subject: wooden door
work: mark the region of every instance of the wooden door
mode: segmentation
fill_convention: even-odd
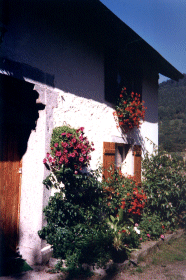
[[[19,129],[15,126],[9,125],[3,129],[3,133],[1,133],[1,139],[3,142],[3,147],[1,156],[0,161],[0,222],[1,230],[3,234],[5,242],[5,247],[14,251],[16,250],[18,239],[19,212],[20,198],[20,191],[21,169],[21,160],[18,151],[18,137],[17,137]]]
[[[141,147],[140,145],[136,145],[135,144],[133,153],[134,157],[134,173],[135,179],[138,185],[141,185]]]
[[[37,92],[33,90],[34,85],[21,80],[16,79],[10,76],[0,74],[0,231],[3,231],[5,242],[11,249],[15,250],[17,245],[18,237],[19,212],[20,196],[21,165],[21,160],[27,149],[27,143],[32,129],[36,129],[36,122],[39,116],[38,111],[42,110],[46,107],[40,103],[36,104],[36,100],[39,96]]]

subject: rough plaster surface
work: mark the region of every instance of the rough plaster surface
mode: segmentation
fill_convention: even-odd
[[[46,104],[45,111],[40,111],[37,123],[36,131],[32,131],[28,143],[26,152],[23,158],[20,216],[20,236],[19,245],[20,251],[23,256],[30,264],[42,261],[41,249],[45,247],[46,243],[40,240],[37,233],[45,223],[44,217],[42,212],[45,205],[47,204],[50,194],[42,184],[43,179],[47,176],[47,171],[44,167],[43,163],[43,159],[49,150],[50,139],[53,127],[60,126],[66,124],[76,128],[83,126],[85,129],[85,133],[89,140],[94,142],[95,150],[92,154],[91,167],[94,170],[102,162],[103,152],[103,142],[112,142],[128,144],[141,144],[144,153],[147,150],[151,151],[152,146],[148,142],[145,137],[147,137],[158,145],[157,95],[157,80],[155,76],[151,77],[147,77],[143,84],[143,98],[146,102],[148,109],[146,116],[146,120],[140,130],[134,130],[126,135],[122,135],[120,130],[116,129],[116,124],[113,117],[113,110],[112,106],[105,102],[104,93],[104,52],[101,48],[98,53],[97,46],[92,48],[74,40],[70,40],[63,32],[59,34],[47,29],[46,24],[39,21],[37,26],[35,17],[27,18],[27,13],[24,13],[22,18],[18,12],[17,17],[11,19],[9,26],[9,31],[5,35],[4,41],[1,47],[0,53],[3,58],[3,73],[7,74],[10,72],[15,77],[19,79],[24,79],[31,83],[35,84],[35,89],[39,94],[38,102]],[[130,174],[133,174],[133,158],[131,150],[127,157],[125,170]]]
[[[45,155],[45,112],[43,111],[39,113],[39,116],[36,131],[32,131],[28,142],[28,146],[27,151],[23,158],[22,179],[21,197],[20,210],[20,226],[19,230],[20,232],[19,236],[20,236],[19,246],[20,252],[23,256],[30,263],[41,262],[41,256],[40,252],[41,248],[41,241],[39,237],[36,233],[41,228],[42,224],[43,193],[43,187],[42,183],[44,172],[44,166],[40,164],[40,163]]]
[[[122,134],[120,129],[117,129],[113,114],[114,109],[109,104],[98,102],[94,100],[76,96],[74,94],[55,89],[58,97],[58,106],[54,110],[53,118],[54,120],[54,127],[61,126],[65,124],[75,128],[82,126],[85,128],[85,133],[89,140],[94,142],[95,147],[95,151],[92,153],[91,168],[97,168],[98,164],[102,164],[103,156],[103,142],[112,142],[137,145],[141,145],[144,153],[152,150],[152,145],[147,141],[146,137],[151,140],[156,144],[158,144],[158,129],[157,100],[157,92],[155,87],[155,89],[150,86],[148,82],[144,82],[143,87],[143,98],[147,107],[150,107],[150,117],[147,113],[147,120],[142,124],[141,129],[135,129],[126,135]],[[124,170],[129,172],[127,173],[133,175],[133,163],[132,151],[130,151],[125,161],[126,162]]]
[[[42,257],[41,250],[45,245],[38,236],[38,230],[41,229],[45,222],[43,215],[43,208],[47,204],[50,193],[42,184],[43,179],[46,177],[47,173],[46,169],[43,164],[43,160],[49,147],[49,140],[52,132],[53,124],[53,115],[52,111],[56,104],[55,96],[51,88],[38,84],[33,88],[39,93],[39,97],[36,103],[41,103],[46,105],[45,110],[39,111],[39,116],[37,123],[36,130],[31,132],[27,146],[27,150],[22,161],[22,179],[21,190],[20,213],[19,240],[19,250],[23,257],[27,260],[29,264],[40,263],[42,262]]]
[[[117,128],[113,116],[113,108],[105,102],[104,89],[105,74],[104,69],[104,47],[96,41],[83,44],[82,40],[77,40],[66,33],[62,26],[56,24],[55,20],[46,27],[46,17],[41,18],[40,13],[43,14],[43,9],[39,10],[34,6],[35,15],[34,18],[30,4],[25,6],[22,15],[13,0],[10,9],[10,21],[1,46],[0,55],[3,58],[0,73],[9,74],[17,78],[36,84],[35,89],[39,94],[38,102],[46,104],[45,110],[39,113],[36,130],[31,133],[23,160],[21,194],[20,219],[20,235],[19,246],[21,254],[30,264],[42,261],[41,250],[47,245],[40,240],[37,233],[45,223],[42,211],[48,200],[50,194],[42,184],[43,179],[48,175],[42,161],[49,149],[50,139],[53,127],[60,126],[66,123],[73,127],[85,126],[85,133],[89,140],[94,142],[96,150],[92,153],[91,168],[96,168],[99,162],[102,163],[103,141],[130,144],[141,144],[144,152],[152,148],[146,140],[145,136],[157,144],[158,140],[157,99],[157,79],[149,77],[143,82],[143,98],[148,108],[147,118],[140,130],[135,130],[123,136]],[[127,158],[127,171],[132,174],[133,162],[131,151]]]
[[[119,130],[117,130],[115,122],[113,116],[113,108],[104,103],[101,103],[90,99],[79,97],[73,94],[62,91],[56,90],[58,97],[58,107],[54,109],[54,125],[55,127],[64,125],[65,124],[69,125],[75,128],[83,127],[86,129],[84,131],[89,140],[94,143],[95,151],[92,153],[91,168],[95,169],[99,162],[102,163],[103,147],[103,142],[112,142],[112,135],[117,135],[115,136],[121,137]]]
[[[120,129],[117,129],[113,114],[114,109],[109,104],[78,96],[74,94],[65,92],[61,90],[39,85],[35,85],[35,89],[39,94],[38,102],[46,104],[45,110],[40,112],[37,124],[36,131],[32,131],[28,143],[27,151],[23,159],[23,166],[20,215],[20,240],[19,245],[20,251],[23,256],[30,264],[42,262],[42,248],[45,248],[46,243],[40,240],[37,233],[45,223],[42,211],[48,200],[50,193],[44,187],[42,183],[47,174],[47,172],[42,162],[49,148],[51,134],[54,127],[65,125],[69,125],[74,128],[85,127],[85,135],[94,143],[95,151],[92,153],[91,168],[94,169],[100,164],[102,164],[103,154],[103,142],[112,142],[128,144],[141,144],[144,151],[152,149],[145,137],[147,136],[152,141],[157,144],[158,126],[157,122],[156,101],[155,95],[156,91],[151,88],[148,82],[144,82],[143,87],[143,98],[146,102],[146,106],[151,106],[151,117],[147,113],[147,118],[140,130],[134,130],[126,135],[122,135]],[[124,169],[126,173],[133,175],[133,161],[132,150],[130,150],[126,158],[126,163]],[[154,98],[154,105],[150,104]]]

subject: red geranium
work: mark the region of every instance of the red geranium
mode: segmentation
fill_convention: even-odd
[[[127,94],[126,89],[127,88],[123,88],[121,92],[119,101],[115,111],[113,114],[117,123],[117,127],[120,127],[125,133],[131,130],[135,127],[139,128],[141,121],[144,121],[145,113],[145,109],[144,104],[143,106],[144,101],[140,102],[140,94],[134,94],[134,92],[133,92],[129,95]]]

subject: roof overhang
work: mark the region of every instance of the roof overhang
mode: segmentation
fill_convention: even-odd
[[[166,60],[153,48],[135,32],[121,20],[102,3],[98,0],[33,0],[29,1],[21,0],[9,0],[8,3],[11,3],[11,9],[14,14],[16,10],[19,19],[19,13],[24,11],[25,16],[26,15],[30,14],[31,18],[37,16],[38,19],[51,26],[54,26],[53,30],[58,30],[59,33],[61,28],[69,35],[82,42],[84,40],[85,44],[88,43],[91,47],[96,49],[104,47],[105,51],[109,50],[109,53],[114,53],[116,59],[121,66],[125,64],[129,68],[136,67],[137,71],[142,69],[143,65],[148,65],[152,69],[161,74],[176,81],[184,76]]]
[[[177,81],[185,76],[180,72],[165,59],[152,47],[143,39],[120,19],[103,4],[99,0],[100,8],[103,11],[102,18],[105,22],[106,30],[106,34],[112,34],[108,41],[113,41],[111,42],[117,46],[113,46],[113,50],[117,48],[121,56],[123,56],[126,60],[128,56],[133,57],[136,59],[139,59],[139,63],[143,63],[150,64],[151,67],[159,73],[169,78]],[[133,61],[134,63],[134,58]]]

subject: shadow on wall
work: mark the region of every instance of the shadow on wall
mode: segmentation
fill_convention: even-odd
[[[53,76],[42,71],[36,68],[30,66],[26,64],[13,61],[10,60],[6,58],[1,58],[0,61],[0,73],[9,75],[10,76],[16,78],[20,80],[24,80],[24,76],[25,77],[31,80],[40,82],[49,86],[54,87],[54,76]]]
[[[15,253],[18,239],[19,200],[20,198],[20,172],[21,160],[27,149],[27,144],[31,131],[35,129],[39,115],[38,110],[44,110],[45,105],[41,103],[36,103],[36,100],[39,96],[37,92],[33,90],[34,85],[14,78],[9,76],[0,74],[0,151],[0,192],[1,196],[0,203],[0,274],[3,268],[5,259],[14,253]]]
[[[143,155],[144,154],[148,151],[147,150],[145,146],[145,141],[142,135],[140,130],[135,128],[131,132],[129,131],[127,135],[123,137],[124,143],[127,143],[133,146],[134,145],[140,145],[142,150]]]
[[[1,148],[0,159],[4,161],[5,160],[13,161],[17,159],[21,159],[25,152],[27,148],[27,144],[31,131],[35,129],[36,127],[37,120],[39,116],[38,111],[44,109],[45,105],[41,103],[36,103],[36,100],[39,96],[37,92],[33,90],[33,85],[23,81],[18,80],[9,76],[4,75],[0,75],[0,82],[1,86],[0,91],[0,96],[1,118],[0,120],[1,124]]]

